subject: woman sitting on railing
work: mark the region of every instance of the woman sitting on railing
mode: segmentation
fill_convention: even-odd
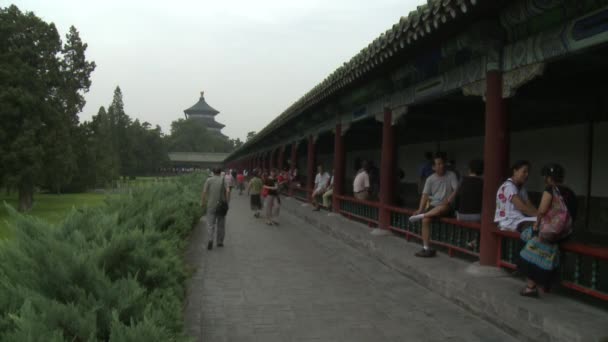
[[[494,222],[496,222],[501,230],[520,231],[536,222],[537,210],[528,198],[528,194],[524,186],[529,177],[530,163],[522,160],[515,163],[512,167],[512,176],[501,185],[497,192],[495,217]]]
[[[523,296],[538,297],[537,285],[549,289],[559,265],[559,243],[572,233],[572,223],[577,213],[577,206],[576,197],[573,191],[562,184],[564,179],[565,172],[562,166],[558,164],[548,164],[542,170],[546,187],[543,193],[540,205],[539,205],[537,222],[531,227],[522,232],[521,237],[527,243],[520,253],[520,258],[518,262],[518,271],[527,277],[527,286],[519,292]]]

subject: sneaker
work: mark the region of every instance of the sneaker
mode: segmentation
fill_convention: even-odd
[[[210,250],[214,249],[213,248],[213,241],[209,241],[207,245],[207,249]]]
[[[424,249],[423,247],[423,249],[415,254],[415,256],[420,257],[425,257],[427,258],[436,256],[436,251],[431,249]]]
[[[424,218],[424,214],[417,214],[419,215],[414,215],[409,217],[409,222],[415,222],[420,221]]]
[[[218,242],[217,247],[224,247],[224,244],[223,243],[219,243]]]
[[[467,248],[467,249],[471,250],[475,250],[477,247],[477,241],[475,240],[474,240],[467,242],[466,246]]]

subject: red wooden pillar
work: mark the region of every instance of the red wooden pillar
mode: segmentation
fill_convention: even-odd
[[[307,178],[306,189],[311,192],[314,185],[315,169],[315,142],[313,136],[308,137],[307,160]],[[311,200],[311,198],[308,199]]]
[[[396,154],[395,128],[392,123],[392,110],[386,107],[384,111],[381,154],[380,183],[380,201],[381,207],[379,213],[379,226],[383,229],[389,229],[391,216],[388,206],[393,204],[394,194],[396,162],[397,161]]]
[[[485,131],[484,148],[484,178],[482,215],[480,239],[480,265],[497,266],[497,253],[499,241],[493,232],[496,228],[494,221],[496,193],[504,178],[508,168],[509,154],[509,142],[508,119],[504,100],[502,96],[502,73],[498,71],[488,71],[486,77],[487,88],[486,93]]]
[[[337,196],[343,195],[344,191],[345,159],[344,139],[342,135],[342,127],[339,116],[337,125],[336,123],[334,142],[334,181],[332,201],[332,210],[335,212],[339,212],[340,208],[340,202]]]
[[[297,156],[297,151],[298,141],[294,141],[291,146],[291,157],[290,174],[293,174],[294,169],[296,168]],[[289,190],[289,196],[293,196],[293,189],[290,183]]]

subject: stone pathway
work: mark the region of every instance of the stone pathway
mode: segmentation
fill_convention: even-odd
[[[409,341],[515,341],[510,335],[443,298],[427,290],[372,258],[308,225],[302,220],[283,212],[278,227],[267,226],[263,220],[253,218],[248,207],[248,199],[244,196],[233,199],[228,217],[226,246],[208,251],[204,250],[206,238],[202,223],[197,226],[187,258],[197,270],[190,282],[188,298],[185,309],[186,331],[198,341],[212,342],[221,341]],[[287,202],[294,199],[282,198]]]

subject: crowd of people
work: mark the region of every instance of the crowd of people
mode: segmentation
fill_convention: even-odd
[[[559,263],[559,244],[572,234],[572,223],[577,214],[576,196],[572,190],[564,185],[565,171],[561,165],[554,163],[547,164],[541,170],[545,185],[538,208],[531,201],[525,186],[529,178],[531,165],[529,161],[516,161],[511,168],[511,174],[498,189],[496,196],[496,208],[494,220],[499,229],[518,232],[526,246],[521,250],[517,269],[528,278],[526,287],[520,291],[521,296],[538,297],[538,288],[549,288],[554,280]],[[469,161],[467,174],[461,177],[455,169],[454,162],[448,162],[445,153],[427,154],[418,174],[419,204],[409,221],[413,223],[421,221],[422,249],[414,255],[421,257],[435,257],[436,251],[430,247],[432,220],[443,217],[454,217],[460,221],[481,222],[483,183],[483,161],[478,159]],[[242,196],[245,192],[250,198],[250,206],[255,218],[264,218],[267,225],[279,225],[278,220],[281,204],[280,194],[291,186],[300,186],[296,167],[289,170],[229,170],[213,169],[213,176],[208,179],[203,190],[203,201],[207,206],[207,217],[210,240],[207,249],[213,249],[213,239],[217,229],[217,247],[223,247],[225,218],[217,215],[215,209],[223,197],[228,202],[234,188]],[[378,177],[373,164],[367,161],[360,161],[353,182],[353,195],[357,200],[370,201],[378,190],[373,179]],[[312,205],[315,212],[323,207],[331,209],[334,184],[334,175],[318,165],[312,192]],[[477,249],[477,239],[466,243],[470,249]],[[403,171],[399,170],[400,183],[404,177]]]
[[[545,186],[538,208],[531,201],[525,186],[529,178],[531,166],[530,162],[524,160],[515,162],[511,168],[511,175],[499,188],[496,194],[496,205],[494,221],[501,230],[518,232],[525,245],[520,252],[517,264],[519,272],[527,277],[527,286],[519,292],[522,296],[539,297],[538,287],[549,288],[553,282],[559,265],[559,243],[567,239],[572,234],[573,222],[577,214],[577,205],[575,193],[564,184],[565,169],[557,163],[546,164],[541,170]],[[458,220],[479,222],[481,218],[483,183],[483,162],[479,160],[470,161],[468,175],[461,179],[452,171],[448,170],[444,154],[439,154],[433,157],[432,168],[422,167],[419,175],[422,186],[419,206],[413,215],[409,218],[410,222],[422,221],[422,250],[415,254],[420,257],[433,257],[436,253],[430,246],[431,223],[435,218],[455,216]],[[469,241],[469,247],[474,248],[477,241]]]

